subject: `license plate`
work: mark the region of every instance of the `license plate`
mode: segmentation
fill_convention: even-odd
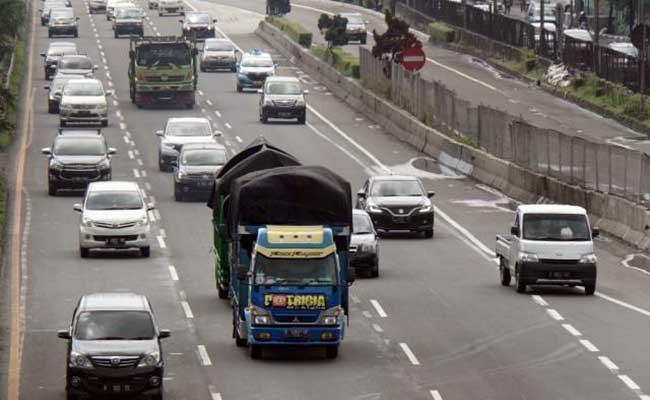
[[[251,82],[255,85],[261,85],[262,83],[262,81],[260,80],[255,80]]]
[[[408,217],[393,217],[393,221],[397,223],[404,223],[408,221]]]
[[[277,114],[281,117],[290,117],[292,114],[288,112],[280,112]]]
[[[112,238],[107,242],[111,245],[117,246],[121,246],[125,244],[125,243],[124,239],[118,238]]]
[[[289,329],[285,330],[285,336],[289,338],[304,338],[308,336],[308,331],[305,329]]]
[[[207,187],[211,185],[213,183],[209,181],[201,181],[203,182],[198,182],[198,186],[201,187]]]

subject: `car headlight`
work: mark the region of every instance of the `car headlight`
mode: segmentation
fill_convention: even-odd
[[[172,143],[167,142],[163,142],[162,145],[164,147],[171,150],[175,150],[175,145]]]
[[[339,323],[339,317],[341,314],[341,309],[340,305],[335,307],[331,308],[324,311],[321,316],[321,320],[323,325],[338,325]]]
[[[432,207],[429,203],[429,205],[422,206],[419,211],[421,213],[428,213],[432,211]]]
[[[104,159],[97,165],[100,170],[105,170],[110,168],[111,166],[111,164],[109,160],[108,159]]]
[[[252,306],[251,310],[251,314],[253,321],[254,325],[267,325],[271,324],[271,317],[269,312],[265,309],[256,306]]]
[[[382,212],[381,208],[376,205],[372,203],[369,203],[368,206],[368,210],[366,210],[370,213],[382,213]]]
[[[143,356],[138,365],[138,367],[152,367],[158,365],[160,361],[160,353],[158,352],[153,352]]]
[[[93,368],[92,364],[88,358],[88,357],[80,353],[75,352],[71,352],[70,354],[69,363],[70,367],[81,368]]]
[[[519,256],[520,261],[525,262],[538,262],[539,260],[537,255],[532,253],[522,252],[521,253],[520,251]]]
[[[93,221],[90,219],[84,216],[83,218],[82,216],[82,222],[81,222],[83,226],[88,227],[93,227]]]
[[[52,169],[59,171],[61,171],[63,167],[63,164],[58,161],[57,159],[53,158],[50,161],[49,167]]]
[[[185,173],[184,175],[183,171],[179,170],[177,174],[177,178],[179,179],[183,179],[185,177]]]
[[[61,104],[60,106],[60,110],[65,112],[69,112],[73,109],[71,105],[67,104]]]
[[[595,254],[593,253],[589,253],[581,256],[579,263],[583,263],[585,264],[590,263],[594,263],[594,265],[597,261],[597,258]]]
[[[137,222],[137,226],[144,226],[148,224],[149,222],[148,216],[146,214]]]

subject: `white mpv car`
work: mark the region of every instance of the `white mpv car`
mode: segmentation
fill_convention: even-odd
[[[81,213],[79,232],[79,242],[80,256],[84,258],[89,257],[91,249],[139,249],[142,257],[150,257],[150,222],[148,214],[154,207],[145,203],[143,193],[137,183],[124,181],[106,181],[89,183],[83,203],[74,205],[74,210]]]

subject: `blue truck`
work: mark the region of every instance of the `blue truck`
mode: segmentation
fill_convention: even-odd
[[[261,358],[263,348],[278,346],[295,346],[324,347],[326,358],[336,358],[349,314],[348,288],[354,280],[353,270],[349,270],[348,250],[352,225],[351,185],[338,175],[323,167],[297,165],[267,169],[249,173],[234,180],[231,184],[229,195],[223,201],[223,223],[218,227],[223,239],[227,238],[230,249],[230,290],[233,324],[233,336],[238,346],[248,346],[251,358]]]

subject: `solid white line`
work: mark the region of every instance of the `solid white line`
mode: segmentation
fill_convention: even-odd
[[[447,223],[453,227],[469,240],[476,248],[482,251],[491,257],[496,257],[496,253],[490,248],[484,244],[477,238],[465,228],[458,223],[441,210],[436,206],[434,206],[434,212],[444,219]]]
[[[161,228],[160,227],[159,232],[160,236],[164,238],[166,238],[166,233],[165,229]]]
[[[399,345],[410,361],[413,365],[420,365],[420,363],[411,350],[406,343],[400,343]]]
[[[558,321],[560,321],[564,320],[564,319],[560,313],[554,309],[546,309],[547,313],[553,318]]]
[[[371,303],[376,310],[378,314],[381,318],[385,318],[388,316],[387,315],[383,308],[377,300],[371,299],[373,300],[370,300]]]
[[[128,144],[129,142],[129,138],[127,136],[123,136],[123,138],[124,142]]]
[[[152,188],[150,183],[149,182],[145,182],[145,187],[147,190],[151,190],[151,188]]]
[[[626,386],[632,390],[640,390],[640,386],[633,381],[629,376],[625,375],[618,375],[618,378],[626,384]]]
[[[207,101],[206,99],[206,103],[210,106],[214,105],[213,104],[212,101],[208,99]]]
[[[531,296],[534,302],[541,306],[543,306],[545,307],[549,305],[541,296],[537,295],[533,295]]]
[[[232,126],[227,122],[226,121],[225,125],[228,129],[232,129]]]
[[[198,351],[202,366],[208,366],[212,365],[212,363],[209,356],[205,346],[203,345],[198,345]]]
[[[164,240],[161,236],[157,236],[157,238],[160,248],[162,248],[162,249],[166,248],[166,244]]]
[[[603,299],[624,307],[630,310],[635,311],[645,316],[650,317],[650,311],[641,308],[630,304],[625,302],[611,297],[602,293],[596,291],[595,295]]]
[[[588,351],[593,352],[597,352],[600,350],[594,345],[589,340],[583,339],[579,341]]]
[[[133,159],[134,157],[133,152],[134,151],[130,150],[127,152],[130,159]]]
[[[218,110],[215,110],[214,112],[217,116],[217,117],[221,118],[222,115],[221,114]]]
[[[185,314],[186,318],[190,319],[194,318],[194,316],[190,307],[189,303],[185,301],[181,301],[181,305]]]
[[[615,370],[619,370],[619,367],[614,363],[607,357],[603,356],[598,356],[599,359],[604,366],[610,370],[614,371]]]
[[[433,399],[436,400],[443,400],[442,396],[440,394],[437,390],[431,390],[430,393]]]
[[[136,178],[139,178],[140,176],[140,174],[138,170],[137,169],[133,169],[133,173]]]
[[[373,329],[377,332],[382,334],[383,330],[378,324],[372,324]]]
[[[239,136],[235,136],[235,140],[236,138],[237,142],[242,143],[243,141],[241,137]]]
[[[141,166],[143,165],[143,161],[142,160],[138,158],[137,160],[136,160],[139,165]]]
[[[568,332],[574,336],[579,337],[577,336],[582,336],[581,332],[579,331],[571,325],[569,324],[562,324],[563,328],[567,330]]]

